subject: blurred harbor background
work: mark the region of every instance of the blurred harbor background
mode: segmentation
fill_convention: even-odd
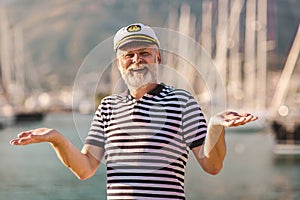
[[[80,0],[0,0],[0,140],[1,156],[0,177],[2,181],[0,187],[0,199],[40,199],[47,196],[51,199],[100,199],[105,195],[105,173],[102,167],[94,178],[86,182],[80,182],[59,163],[51,149],[45,145],[22,148],[11,148],[7,142],[20,131],[42,126],[57,128],[63,132],[81,148],[83,139],[88,130],[91,117],[101,98],[108,94],[124,89],[114,63],[115,59],[112,48],[112,37],[119,28],[135,22],[142,22],[161,29],[157,29],[162,44],[163,61],[160,73],[162,82],[191,91],[197,98],[207,117],[215,113],[211,108],[218,107],[256,113],[260,118],[257,123],[238,129],[231,130],[227,137],[229,150],[224,172],[216,177],[198,174],[192,158],[188,171],[187,190],[188,199],[263,199],[299,199],[300,182],[295,178],[299,177],[300,133],[300,64],[299,60],[300,42],[300,1],[292,0],[163,0],[142,1],[132,0],[123,1],[119,0],[84,1]],[[201,45],[200,50],[195,44]],[[89,59],[93,54],[96,58]]]
[[[7,142],[19,132],[25,129],[31,129],[41,127],[54,127],[61,132],[79,148],[82,148],[82,138],[89,128],[92,115],[86,115],[76,114],[75,117],[78,121],[75,126],[73,115],[69,113],[49,114],[42,122],[30,123],[12,126],[0,132],[0,156],[1,160],[0,169],[0,200],[23,200],[82,200],[86,199],[93,200],[102,200],[106,199],[106,176],[104,163],[101,165],[96,173],[92,178],[85,181],[80,181],[66,168],[60,163],[54,152],[49,144],[39,144],[23,147],[13,147]],[[213,200],[217,199],[228,200],[297,200],[300,196],[300,160],[293,156],[283,157],[279,157],[273,154],[272,149],[274,144],[273,135],[270,130],[242,133],[228,130],[226,135],[228,152],[224,163],[224,167],[220,174],[216,176],[208,175],[201,169],[194,159],[191,153],[186,172],[186,190],[187,200]]]

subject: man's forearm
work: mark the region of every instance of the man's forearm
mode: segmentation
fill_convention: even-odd
[[[35,129],[26,131],[20,133],[17,138],[10,140],[10,144],[15,146],[28,145],[36,143],[41,143],[46,142],[50,143],[56,152],[58,157],[64,165],[68,167],[78,178],[83,179],[89,178],[92,174],[93,175],[99,165],[103,155],[103,150],[100,148],[96,148],[90,147],[91,151],[85,149],[81,152],[66,138],[62,134],[57,131],[53,129],[45,128],[39,128]],[[98,161],[93,154],[98,155]]]
[[[221,170],[223,165],[223,161],[225,157],[226,152],[225,135],[225,130],[223,126],[219,125],[214,125],[210,123],[208,126],[208,129],[204,144],[198,148],[193,149],[194,154],[196,154],[197,159],[199,163],[206,172],[210,174],[218,174],[220,170]]]
[[[64,165],[70,169],[78,178],[82,180],[90,177],[94,172],[95,171],[90,164],[89,160],[89,156],[86,154],[84,154],[79,150],[68,140],[62,135],[61,134],[57,132],[57,136],[58,138],[55,142],[51,142],[51,144],[54,149],[55,150],[58,157]]]
[[[214,124],[209,123],[208,128],[208,129],[204,145],[204,156],[209,157],[217,157],[223,161],[224,158],[226,153],[225,135],[225,131],[224,126],[220,125]]]
[[[225,127],[231,127],[243,125],[250,122],[257,120],[258,118],[252,114],[246,113],[239,114],[239,113],[231,111],[227,111],[213,116],[209,121],[207,134],[205,140],[204,145],[197,147],[192,149],[199,163],[205,171],[211,174],[217,174],[221,170],[225,156],[226,152],[225,133]]]

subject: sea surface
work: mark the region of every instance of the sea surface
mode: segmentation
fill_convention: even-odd
[[[106,199],[106,171],[102,163],[95,175],[91,178],[85,181],[80,181],[66,168],[61,164],[51,146],[47,143],[24,146],[11,146],[8,141],[15,137],[19,132],[40,127],[46,127],[55,128],[63,134],[81,150],[84,138],[88,131],[92,117],[92,115],[83,115],[68,113],[61,114],[49,114],[44,121],[12,125],[0,131],[0,200],[102,200]],[[274,142],[272,132],[267,128],[260,131],[254,132],[247,132],[232,130],[228,129],[226,134],[227,146],[227,155],[225,159],[223,170],[217,175],[208,175],[200,168],[191,154],[186,171],[186,195],[188,200],[214,200],[218,199],[225,200],[293,200],[300,199],[300,163],[299,158],[291,157],[277,157],[273,155],[272,150]]]

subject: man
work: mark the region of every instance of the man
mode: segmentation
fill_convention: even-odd
[[[138,23],[121,28],[114,37],[114,50],[116,51],[118,68],[124,80],[128,87],[128,91],[122,94],[111,95],[103,99],[96,112],[92,122],[91,127],[81,152],[69,142],[64,136],[54,129],[42,128],[20,133],[16,139],[11,140],[11,145],[24,145],[41,142],[49,142],[53,147],[61,161],[81,180],[91,177],[96,171],[103,157],[105,157],[107,169],[107,199],[185,199],[184,188],[184,175],[189,150],[191,150],[202,168],[209,174],[218,174],[221,170],[226,151],[224,127],[237,126],[256,120],[258,118],[250,114],[240,114],[233,112],[228,112],[211,118],[207,126],[202,112],[196,101],[190,93],[184,90],[174,88],[157,82],[157,69],[161,61],[158,38],[151,27]]]

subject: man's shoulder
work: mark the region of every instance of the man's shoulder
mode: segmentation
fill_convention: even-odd
[[[171,86],[166,85],[165,87],[165,91],[166,91],[171,94],[183,96],[190,97],[193,95],[188,91],[184,89],[180,88],[178,88]]]
[[[162,90],[160,96],[166,101],[173,101],[180,102],[184,104],[185,104],[190,101],[194,101],[195,98],[194,97],[190,92],[186,90],[181,88],[177,88],[173,86],[171,86],[165,85],[165,86]]]
[[[125,97],[126,99],[126,94],[125,96],[122,92],[121,94],[113,94],[106,96],[101,100],[101,104],[104,104],[118,102],[124,100]]]

